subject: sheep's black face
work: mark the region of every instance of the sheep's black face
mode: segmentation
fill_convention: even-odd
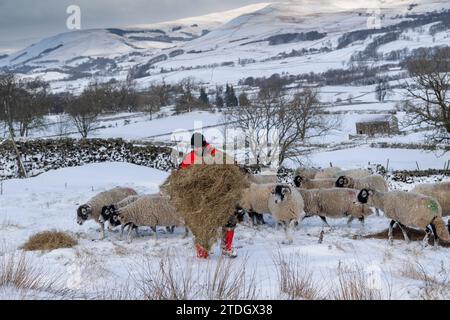
[[[303,178],[300,176],[296,176],[294,179],[294,185],[298,188],[300,188],[303,181]]]
[[[346,177],[342,176],[340,176],[337,180],[335,184],[335,186],[339,188],[343,188],[347,183],[348,185],[348,179]]]
[[[359,202],[365,204],[368,202],[369,195],[369,191],[366,189],[362,189],[359,193],[357,197],[358,201]]]
[[[283,201],[288,193],[290,193],[290,188],[286,186],[280,185],[276,185],[273,191],[274,197],[274,201],[276,204]]]
[[[112,211],[109,220],[111,226],[115,227],[121,225],[120,218],[119,220],[119,215],[116,211]]]
[[[99,221],[101,222],[105,222],[109,220],[114,209],[114,206],[112,205],[108,206],[104,206],[102,209],[101,216],[100,214]]]
[[[92,208],[88,205],[85,204],[85,205],[80,206],[77,210],[77,222],[80,226],[81,225],[87,220],[88,220],[92,212]]]

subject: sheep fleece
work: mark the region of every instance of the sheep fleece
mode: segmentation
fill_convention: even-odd
[[[132,223],[138,226],[185,226],[182,217],[177,212],[174,206],[172,205],[169,197],[148,195],[140,197],[139,199],[119,210],[119,216],[123,224]]]
[[[281,202],[275,203],[274,197],[270,197],[268,205],[271,215],[278,221],[289,221],[295,219],[299,219],[304,211],[304,203],[303,199],[301,195],[295,187],[291,187],[291,194],[287,195],[285,199]]]
[[[102,209],[104,206],[119,202],[128,196],[137,195],[137,192],[131,188],[116,187],[110,190],[105,191],[98,194],[89,200],[86,204],[92,208],[92,216],[96,221],[100,217]]]
[[[409,192],[416,193],[426,195],[435,198],[439,203],[442,209],[442,216],[446,216],[450,215],[450,182],[445,182],[441,183],[425,184],[418,185],[413,189]]]

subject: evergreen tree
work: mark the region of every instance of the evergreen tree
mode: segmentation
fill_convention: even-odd
[[[199,99],[201,103],[205,105],[209,105],[209,98],[204,88],[201,88],[200,90],[200,94]]]
[[[235,94],[233,86],[228,84],[226,85],[225,98],[225,103],[227,107],[234,107],[238,106],[238,100]]]
[[[223,108],[224,104],[224,100],[222,95],[223,91],[222,87],[218,87],[216,88],[216,92],[215,103],[217,108]]]

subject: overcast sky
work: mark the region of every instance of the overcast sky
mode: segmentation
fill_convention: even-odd
[[[39,40],[44,37],[67,31],[66,26],[67,17],[66,10],[69,5],[75,4],[81,7],[82,29],[105,27],[115,27],[138,24],[158,22],[199,15],[219,11],[236,8],[250,4],[270,1],[251,0],[118,0],[0,0],[0,52],[20,49]]]

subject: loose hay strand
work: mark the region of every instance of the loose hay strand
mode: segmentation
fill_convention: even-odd
[[[195,242],[208,250],[217,239],[217,229],[226,224],[240,199],[243,189],[249,186],[246,176],[240,170],[236,165],[204,165],[194,165],[186,169],[173,171],[162,187],[169,195],[173,201],[173,203],[182,216],[195,237]]]

